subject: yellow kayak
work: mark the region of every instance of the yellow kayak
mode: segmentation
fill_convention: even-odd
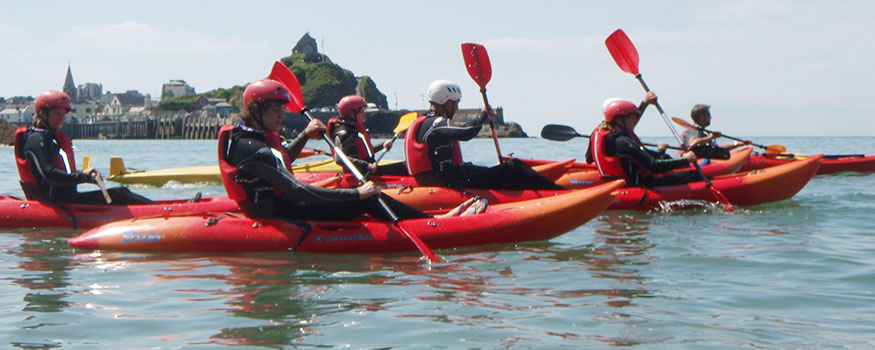
[[[113,156],[110,160],[110,171],[106,179],[112,181],[125,184],[142,184],[156,186],[162,186],[171,181],[182,183],[221,183],[220,171],[218,165],[199,166],[142,171],[138,170],[129,172],[121,158]],[[298,172],[326,172],[343,173],[342,167],[336,164],[333,159],[327,159],[323,161],[310,162],[293,165],[293,171]],[[382,160],[379,165],[386,165],[401,162],[397,160]]]

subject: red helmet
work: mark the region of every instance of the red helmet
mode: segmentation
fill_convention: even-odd
[[[345,116],[360,108],[363,108],[367,106],[367,102],[361,97],[356,95],[349,95],[344,97],[339,101],[338,105],[338,109],[340,116]]]
[[[37,96],[35,103],[35,110],[36,114],[39,114],[40,110],[44,108],[49,109],[56,107],[65,107],[68,111],[72,110],[72,100],[66,93],[53,90],[47,90]]]
[[[605,122],[611,123],[617,116],[633,114],[638,116],[642,115],[641,114],[638,108],[634,103],[627,100],[618,99],[614,99],[605,102],[603,109],[604,109]]]
[[[249,84],[244,91],[243,100],[244,106],[254,99],[255,102],[260,103],[272,100],[279,100],[287,103],[290,102],[290,95],[285,85],[277,81],[268,79],[264,79],[255,81]]]

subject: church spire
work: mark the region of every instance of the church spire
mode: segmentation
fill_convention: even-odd
[[[72,100],[77,101],[77,92],[76,87],[73,80],[70,63],[68,61],[68,69],[66,75],[65,81],[63,87],[63,92],[69,95]]]

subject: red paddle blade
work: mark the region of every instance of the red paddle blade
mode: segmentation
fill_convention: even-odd
[[[286,86],[290,93],[290,102],[286,105],[287,109],[293,113],[297,113],[304,109],[305,106],[303,102],[301,87],[299,82],[295,75],[283,63],[276,61],[273,66],[269,78],[280,82]]]
[[[639,58],[637,50],[631,41],[622,29],[617,29],[606,39],[605,43],[609,52],[621,70],[634,75],[638,75]]]
[[[483,90],[491,78],[492,73],[491,64],[487,52],[484,46],[474,43],[463,43],[461,46],[463,56],[468,73]]]
[[[707,187],[717,199],[719,203],[723,206],[724,210],[728,211],[729,212],[734,212],[735,208],[724,194],[717,189],[712,186]]]

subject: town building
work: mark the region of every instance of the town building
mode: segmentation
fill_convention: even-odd
[[[178,97],[183,96],[192,95],[196,94],[195,89],[189,85],[183,80],[170,80],[169,82],[162,85],[162,91],[161,100],[170,97]]]

